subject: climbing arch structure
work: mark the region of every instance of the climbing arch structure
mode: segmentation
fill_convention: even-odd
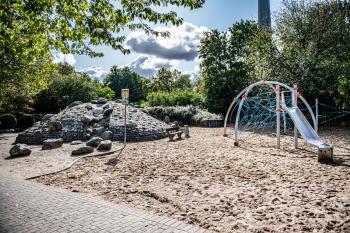
[[[230,116],[234,115],[233,128],[235,145],[240,146],[240,130],[239,126],[243,122],[247,125],[257,127],[267,127],[274,128],[276,136],[276,145],[279,150],[281,141],[281,127],[285,131],[287,127],[292,127],[294,134],[294,148],[298,148],[298,131],[306,142],[318,148],[319,160],[320,162],[333,160],[333,147],[323,142],[317,133],[318,129],[317,120],[310,106],[303,96],[298,91],[298,87],[295,85],[291,87],[281,82],[262,80],[250,85],[243,90],[235,97],[230,105],[225,117],[224,124],[224,136],[228,136],[228,124],[231,120]],[[306,107],[303,113],[298,106],[298,100]],[[270,92],[256,94],[260,88],[268,89]],[[304,115],[311,116],[311,125]]]

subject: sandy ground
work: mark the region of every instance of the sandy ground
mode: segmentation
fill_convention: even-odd
[[[350,131],[332,129],[321,133],[321,137],[334,145],[335,165],[318,164],[316,149],[307,145],[300,139],[300,149],[292,149],[292,138],[287,136],[282,137],[282,150],[275,149],[275,138],[270,136],[246,133],[241,147],[234,147],[232,138],[223,138],[222,129],[190,128],[191,138],[172,142],[165,139],[149,142],[129,143],[117,164],[113,166],[108,162],[111,157],[97,157],[80,160],[71,169],[57,174],[42,177],[35,180],[44,184],[58,186],[77,192],[89,193],[117,203],[123,203],[173,217],[221,232],[350,232]]]
[[[50,150],[42,150],[40,145],[30,145],[26,146],[33,151],[29,156],[12,159],[7,159],[9,156],[9,151],[16,138],[17,134],[13,133],[9,134],[0,134],[0,173],[3,172],[9,173],[14,176],[24,178],[28,178],[61,170],[69,166],[76,160],[82,156],[71,156],[71,151],[83,145],[70,145],[69,143],[65,143],[62,147]],[[112,150],[116,150],[122,146],[118,143],[114,143]],[[103,153],[96,151],[88,155],[101,155]]]

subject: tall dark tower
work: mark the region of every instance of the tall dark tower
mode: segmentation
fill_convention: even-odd
[[[270,5],[270,1],[268,0],[258,0],[258,23],[262,26],[271,27],[271,18]]]

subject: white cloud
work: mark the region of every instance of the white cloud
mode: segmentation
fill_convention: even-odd
[[[101,82],[105,79],[108,73],[109,72],[102,69],[103,68],[96,66],[92,66],[94,67],[89,67],[78,70],[81,72],[83,72],[89,75],[90,77],[95,79]]]
[[[57,52],[59,53],[53,54],[53,62],[56,63],[63,63],[65,62],[73,66],[76,62],[76,60],[73,54],[64,54],[61,52]]]
[[[163,58],[159,58],[152,56],[140,56],[134,60],[129,64],[128,65],[132,70],[140,75],[145,77],[149,77],[155,75],[157,71],[161,68],[166,68],[171,69],[175,67],[179,63],[178,61],[162,59]]]
[[[201,26],[199,27],[190,23],[186,22],[181,25],[177,27],[176,26],[166,27],[159,27],[154,30],[161,31],[166,31],[170,32],[170,37],[166,38],[162,37],[148,36],[142,31],[136,31],[129,34],[126,41],[126,45],[135,52],[170,60],[180,60],[191,61],[195,60],[198,56],[198,48],[200,41],[203,36],[204,31],[208,30],[208,28]]]

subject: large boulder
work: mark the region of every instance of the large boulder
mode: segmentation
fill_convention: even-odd
[[[104,140],[111,140],[113,136],[113,133],[110,131],[106,131],[104,132],[99,136]]]
[[[110,104],[106,103],[108,104],[105,104],[101,107],[105,110],[111,107]]]
[[[113,108],[106,108],[108,109],[104,110],[103,115],[105,117],[110,116],[112,114],[113,110]]]
[[[105,129],[102,125],[101,127],[97,127],[93,129],[93,132],[94,134],[99,136],[100,135],[105,131]]]
[[[66,107],[69,108],[70,108],[83,104],[83,102],[79,101],[75,101],[71,103]]]
[[[94,108],[92,111],[92,112],[94,116],[98,116],[102,114],[104,110],[102,109],[104,108],[101,108],[97,107],[99,108]]]
[[[63,127],[61,122],[57,121],[50,121],[48,124],[49,131],[60,131],[62,128]]]
[[[97,102],[99,104],[104,104],[108,102],[108,100],[104,98],[102,98],[102,97],[98,99]]]
[[[94,108],[89,104],[88,104],[85,106],[86,110],[90,111]]]
[[[100,122],[103,118],[101,117],[93,117],[92,119],[92,123],[96,123]]]
[[[99,150],[110,150],[112,146],[112,141],[108,140],[105,140],[101,141],[97,148]]]
[[[11,148],[9,152],[10,154],[10,158],[15,158],[19,157],[28,156],[31,154],[31,150],[23,145],[21,144],[17,144],[15,145]]]
[[[104,140],[100,137],[94,137],[92,138],[88,141],[86,143],[87,146],[96,147],[100,144],[101,140],[102,141]]]
[[[90,124],[92,122],[93,118],[92,116],[86,114],[86,115],[83,116],[82,121],[87,124]]]
[[[48,150],[57,148],[62,146],[64,141],[63,140],[62,138],[57,138],[59,139],[47,139],[43,141],[42,150]]]
[[[77,155],[81,155],[91,153],[94,151],[94,148],[90,146],[83,146],[79,148],[72,151],[71,154],[73,156]]]

